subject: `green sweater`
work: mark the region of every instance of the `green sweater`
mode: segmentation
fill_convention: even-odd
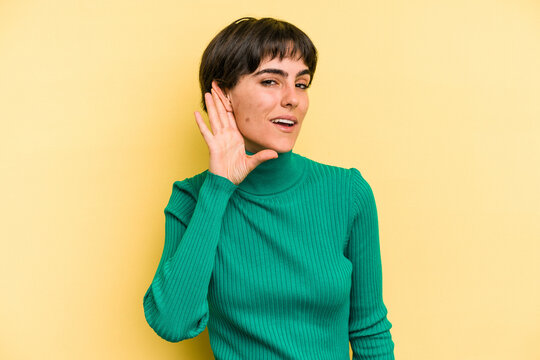
[[[349,359],[349,340],[355,359],[394,359],[394,345],[390,332],[391,327],[382,295],[382,275],[376,204],[371,188],[356,168],[347,169],[319,163],[291,151],[259,165],[238,185],[207,170],[184,180],[174,182],[171,196],[165,210],[165,242],[162,257],[152,282],[144,296],[144,311],[147,322],[159,336],[173,343],[198,336],[208,325],[210,344],[216,360],[308,359],[335,360]]]

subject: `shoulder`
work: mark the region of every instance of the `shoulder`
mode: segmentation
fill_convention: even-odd
[[[205,170],[188,178],[184,180],[190,187],[192,191],[194,197],[197,198],[200,190],[206,178],[208,173],[208,169]]]
[[[185,207],[188,204],[192,204],[196,202],[199,194],[199,191],[206,177],[208,169],[190,177],[187,177],[182,180],[178,180],[173,182],[171,195],[168,203],[166,209],[171,211],[178,210]]]
[[[350,173],[350,178],[351,186],[352,190],[358,194],[361,194],[372,193],[372,191],[371,187],[360,171],[356,168],[352,168],[348,169]]]
[[[339,182],[352,191],[364,191],[369,185],[357,168],[353,167],[347,168],[316,161],[298,154],[295,154],[306,162],[309,169],[313,174],[315,178],[328,181]]]
[[[345,180],[349,177],[347,168],[342,167],[321,162],[311,159],[299,154],[295,154],[298,158],[302,160],[306,165],[306,171],[310,172],[314,178],[322,180],[341,181]]]
[[[376,214],[376,204],[375,199],[372,188],[368,182],[357,168],[350,168],[351,177],[350,180],[350,188],[351,204],[353,208],[352,211],[353,216],[356,216],[358,214]]]
[[[350,205],[350,213],[353,217],[365,211],[372,211],[376,208],[374,195],[370,185],[360,170],[355,167],[342,167],[319,162],[302,156],[307,163],[312,176],[312,182],[328,185],[333,189],[347,196]]]

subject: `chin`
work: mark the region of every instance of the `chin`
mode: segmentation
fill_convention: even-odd
[[[267,148],[274,150],[279,153],[283,153],[288,152],[293,149],[294,145],[294,143],[290,143],[288,144],[276,144],[272,146],[270,146]]]
[[[292,150],[295,144],[296,139],[279,139],[276,141],[272,141],[272,140],[264,142],[252,142],[244,138],[246,142],[246,149],[259,149],[255,153],[264,149],[268,149],[276,151],[278,153],[284,153],[288,152]]]

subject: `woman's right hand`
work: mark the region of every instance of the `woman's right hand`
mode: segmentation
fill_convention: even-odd
[[[262,150],[251,156],[245,153],[245,145],[243,137],[239,131],[232,111],[227,111],[219,96],[217,95],[216,90],[212,89],[210,93],[205,93],[205,101],[212,133],[207,127],[200,113],[195,111],[196,121],[202,135],[209,148],[210,160],[209,171],[217,175],[223,176],[228,179],[236,185],[240,184],[251,171],[261,163],[268,160],[276,158],[278,155],[276,151],[269,149]],[[213,87],[218,85],[213,82]]]

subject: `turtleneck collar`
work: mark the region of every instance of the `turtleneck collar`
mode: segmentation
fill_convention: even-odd
[[[248,193],[256,195],[269,195],[278,193],[284,191],[297,184],[303,178],[305,167],[305,162],[303,158],[297,154],[291,151],[283,153],[278,153],[278,158],[268,160],[260,164],[253,170],[249,174],[238,186],[239,190]],[[253,155],[252,151],[244,150],[246,154]]]

